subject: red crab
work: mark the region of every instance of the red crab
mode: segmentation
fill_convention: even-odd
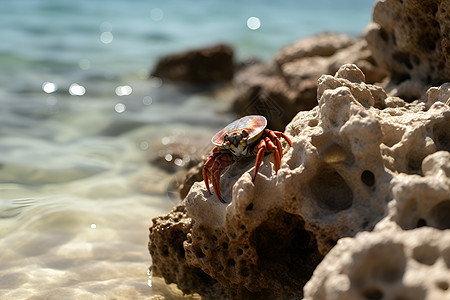
[[[283,137],[288,143],[292,147],[291,141],[284,133],[270,130],[265,128],[267,124],[265,117],[257,115],[250,115],[237,120],[228,125],[212,137],[211,141],[215,146],[203,168],[203,178],[208,192],[211,194],[209,187],[209,180],[211,180],[215,192],[218,198],[222,203],[226,203],[222,198],[220,192],[220,176],[223,170],[234,162],[243,157],[256,156],[255,169],[253,180],[254,181],[265,153],[270,152],[274,152],[275,169],[276,173],[280,168],[280,163],[282,156],[282,147],[279,138]]]

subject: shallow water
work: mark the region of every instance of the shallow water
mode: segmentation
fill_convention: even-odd
[[[176,178],[175,171],[189,162],[192,156],[210,147],[209,137],[232,120],[234,116],[227,110],[229,103],[220,95],[187,91],[167,84],[156,78],[148,79],[148,72],[159,56],[176,51],[225,41],[235,47],[238,59],[254,55],[267,59],[282,46],[299,38],[330,29],[357,35],[361,32],[370,19],[372,1],[324,1],[245,1],[214,2],[210,1],[155,1],[133,0],[92,1],[11,0],[2,2],[0,18],[0,250],[0,299],[145,299],[158,295],[171,299],[182,298],[181,294],[162,280],[148,277],[147,268],[152,263],[147,250],[148,232],[152,217],[165,213],[179,200],[171,187]],[[187,149],[185,155],[177,160],[164,155],[165,149],[175,143]],[[257,17],[261,26],[253,31],[247,23],[250,17]],[[162,154],[170,168],[163,168],[155,163]]]

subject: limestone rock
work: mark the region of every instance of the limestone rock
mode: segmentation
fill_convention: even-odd
[[[429,226],[444,230],[445,229],[450,229],[450,153],[447,151],[439,151],[428,156],[423,160],[422,167],[424,176],[400,174],[391,182],[394,200],[389,211],[389,219],[396,223],[404,230],[408,230],[424,226]]]
[[[224,298],[226,294],[220,284],[198,268],[193,267],[186,263],[185,256],[185,252],[183,248],[183,242],[187,239],[187,235],[192,227],[192,220],[186,216],[185,207],[183,204],[177,206],[167,215],[154,218],[153,225],[150,229],[149,244],[149,250],[153,260],[159,262],[152,264],[150,269],[153,276],[163,277],[168,284],[175,283],[186,294],[198,293],[206,298],[214,297],[217,299]]]
[[[160,60],[155,68],[152,72],[152,76],[158,77],[177,82],[184,82],[197,84],[223,82],[230,81],[233,77],[234,73],[233,50],[230,46],[224,45],[217,45],[215,46],[192,50],[181,53],[170,55],[165,57]]]
[[[299,112],[284,131],[292,139],[293,147],[283,144],[284,152],[279,172],[274,174],[271,154],[265,157],[255,181],[251,182],[255,159],[241,160],[228,167],[221,176],[221,193],[227,204],[220,203],[215,194],[209,195],[203,182],[195,183],[184,201],[186,216],[192,220],[189,233],[182,231],[185,258],[183,264],[200,270],[218,282],[232,299],[281,299],[302,298],[303,288],[324,256],[327,260],[320,264],[320,270],[330,268],[329,252],[342,238],[353,237],[359,232],[373,230],[377,224],[388,224],[387,228],[411,229],[421,225],[433,226],[442,230],[449,229],[448,154],[450,150],[450,108],[446,103],[446,85],[429,91],[430,99],[408,103],[397,97],[388,97],[382,88],[365,83],[365,75],[355,64],[342,65],[334,76],[324,75],[318,79],[318,105],[312,110]],[[344,292],[348,290],[349,278],[336,276],[324,283],[333,291],[341,286]],[[168,263],[166,257],[157,255],[152,264],[158,269],[171,267],[172,272],[178,268],[176,264]],[[372,250],[360,243],[361,236],[349,241],[355,245],[355,253],[361,253],[361,257],[369,255]],[[390,239],[396,244],[406,242],[404,236]],[[370,244],[376,249],[380,239],[376,236]],[[377,286],[372,295],[388,292]],[[362,272],[361,266],[354,270],[350,264],[348,272]],[[437,246],[439,255],[447,251]],[[372,297],[370,289],[361,291]]]
[[[328,300],[391,299],[428,300],[441,299],[450,299],[449,291],[450,283],[450,230],[442,231],[432,228],[425,227],[408,231],[403,231],[398,228],[377,232],[366,232],[360,233],[354,238],[347,238],[341,239],[325,258],[315,271],[313,277],[305,286],[305,300]]]
[[[339,50],[347,47],[353,44],[357,40],[349,35],[325,32],[324,33],[303,39],[296,41],[290,45],[286,46],[277,53],[274,58],[278,66],[280,66],[287,62],[290,62],[301,58],[319,56],[324,57],[331,56]]]
[[[234,107],[234,111],[241,115],[256,114],[264,115],[269,121],[269,127],[278,130],[282,130],[298,111],[309,110],[317,105],[317,80],[324,74],[334,74],[342,64],[354,63],[367,74],[365,82],[371,83],[380,82],[387,76],[387,72],[376,65],[364,39],[357,39],[346,35],[331,33],[325,33],[315,36],[300,40],[280,50],[275,56],[272,62],[255,65],[238,72],[233,81],[237,94]]]
[[[373,11],[373,21],[369,26],[366,35],[366,39],[373,56],[378,64],[391,72],[392,84],[396,86],[401,83],[406,81],[406,87],[399,87],[400,90],[394,91],[395,95],[411,100],[422,98],[427,86],[432,85],[439,85],[450,80],[450,2],[443,0],[429,0],[425,1],[415,0],[386,0],[376,2]]]

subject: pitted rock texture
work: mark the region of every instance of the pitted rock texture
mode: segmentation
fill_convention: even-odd
[[[403,174],[395,175],[390,185],[394,195],[388,206],[388,215],[376,225],[375,231],[360,233],[354,238],[346,238],[339,240],[337,244],[328,254],[315,271],[311,279],[305,287],[305,299],[323,300],[344,299],[407,299],[412,300],[433,299],[450,299],[450,153],[446,151],[438,151],[426,157],[422,163],[422,172],[424,176]]]
[[[148,248],[154,262],[150,268],[153,276],[163,277],[168,284],[175,283],[182,292],[187,294],[198,293],[206,298],[225,296],[226,294],[222,286],[200,269],[187,264],[185,258],[185,252],[183,248],[183,242],[187,239],[187,235],[192,227],[192,220],[186,216],[185,206],[181,204],[172,209],[170,213],[164,216],[157,217],[153,219],[153,225],[150,229],[149,242]]]
[[[428,156],[423,160],[422,164],[423,176],[414,175],[400,174],[391,182],[394,199],[391,203],[391,208],[389,211],[389,219],[397,224],[404,230],[408,230],[424,226],[430,226],[439,229],[450,229],[450,153],[447,151],[440,151]]]
[[[238,115],[246,115],[255,114],[264,115],[268,120],[270,129],[282,131],[298,111],[311,109],[317,105],[317,79],[324,74],[334,74],[344,63],[355,63],[366,75],[366,82],[373,83],[382,81],[388,73],[377,65],[367,47],[367,42],[363,39],[357,39],[344,34],[328,33],[324,33],[300,40],[281,49],[270,63],[253,65],[236,74],[233,82],[237,94],[233,109]]]
[[[397,97],[388,97],[382,88],[365,83],[365,75],[355,64],[345,64],[333,75],[322,75],[318,82],[318,106],[309,111],[299,112],[284,131],[292,139],[292,149],[284,143],[284,154],[279,172],[274,174],[271,154],[266,156],[255,181],[252,182],[254,159],[241,160],[226,169],[221,178],[221,192],[227,204],[220,203],[215,194],[209,195],[203,182],[195,183],[185,199],[186,216],[192,219],[192,226],[184,242],[185,262],[188,266],[199,269],[213,278],[225,289],[231,299],[261,298],[274,299],[302,298],[304,284],[309,280],[315,268],[341,238],[354,236],[359,232],[372,230],[381,220],[404,229],[416,228],[405,221],[410,214],[413,225],[427,225],[442,229],[447,228],[448,210],[448,181],[440,181],[446,169],[437,167],[434,161],[444,162],[450,146],[450,108],[446,103],[446,85],[431,89],[427,100],[408,103]],[[421,200],[411,200],[403,190],[412,188]],[[156,266],[165,264],[154,258],[152,263]],[[406,186],[402,176],[408,176],[410,185]],[[428,197],[436,197],[431,200],[423,200]]]
[[[314,275],[305,287],[305,300],[325,300],[396,299],[421,300],[450,299],[450,230],[442,231],[432,228],[424,227],[408,231],[403,231],[398,228],[391,230],[359,233],[355,238],[345,238],[340,240],[336,247],[332,249],[315,271]]]
[[[369,26],[366,35],[369,47],[377,63],[391,72],[392,82],[395,86],[397,95],[412,100],[419,98],[427,85],[439,85],[450,80],[450,2],[446,0],[385,0],[375,2],[373,13],[373,21]]]

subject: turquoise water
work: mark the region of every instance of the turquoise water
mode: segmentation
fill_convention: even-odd
[[[233,119],[226,96],[181,90],[156,78],[148,79],[149,70],[161,55],[224,41],[235,48],[237,60],[255,56],[268,60],[279,48],[297,39],[328,30],[360,35],[370,19],[372,1],[235,1],[224,2],[200,0],[195,1],[93,0],[63,1],[41,0],[3,0],[0,9],[0,246],[0,299],[111,299],[146,299],[154,295],[164,295],[168,300],[182,296],[160,279],[150,279],[146,271],[151,262],[147,249],[148,231],[152,218],[168,211],[178,201],[170,186],[177,180],[176,171],[198,153],[210,147],[209,138]],[[177,161],[166,155],[173,144],[186,150],[187,154]],[[153,162],[164,159],[174,168],[165,169]],[[259,27],[254,23],[246,24],[251,16],[259,19]]]

